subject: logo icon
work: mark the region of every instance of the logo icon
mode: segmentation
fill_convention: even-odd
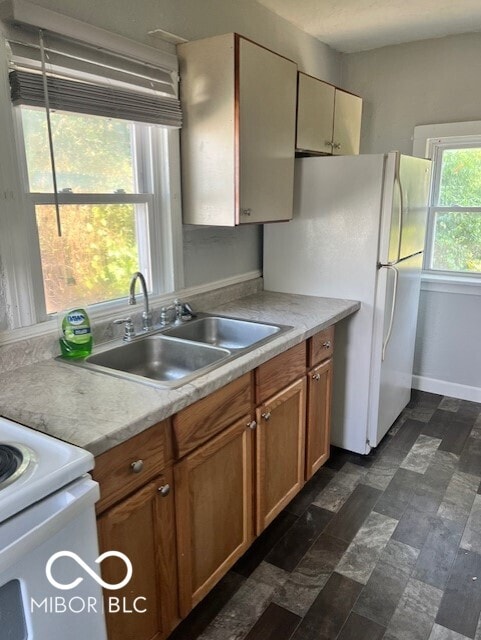
[[[46,576],[50,583],[55,587],[61,590],[71,590],[78,586],[85,578],[79,577],[67,584],[60,583],[52,576],[52,568],[56,560],[62,557],[72,558],[82,569],[102,587],[109,590],[117,590],[122,588],[130,581],[133,572],[132,563],[126,555],[118,551],[107,551],[100,555],[94,562],[100,565],[104,559],[111,557],[118,557],[126,564],[126,574],[124,578],[121,582],[112,584],[106,582],[94,571],[74,552],[64,550],[54,553],[47,562],[46,567]]]

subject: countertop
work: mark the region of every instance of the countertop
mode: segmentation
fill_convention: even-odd
[[[227,315],[239,318],[293,326],[293,328],[263,345],[176,389],[160,389],[74,366],[52,359],[13,370],[0,376],[0,415],[84,448],[97,455],[124,441],[200,399],[330,325],[339,321],[357,311],[361,305],[357,301],[286,294],[264,291],[209,309],[210,313]]]

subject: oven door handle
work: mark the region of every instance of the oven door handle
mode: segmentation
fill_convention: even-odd
[[[95,515],[93,506],[99,497],[99,485],[91,479],[88,474],[58,491],[0,524],[0,575],[66,526],[81,513],[91,508],[92,520],[95,524]]]

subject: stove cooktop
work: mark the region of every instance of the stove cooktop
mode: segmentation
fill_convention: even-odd
[[[90,453],[80,448],[9,420],[0,417],[0,523],[58,490],[90,471],[94,465],[94,458]]]

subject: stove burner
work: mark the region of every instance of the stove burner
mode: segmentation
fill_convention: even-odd
[[[0,490],[13,482],[25,472],[31,461],[34,453],[26,447],[17,444],[13,445],[5,444],[0,444]]]

